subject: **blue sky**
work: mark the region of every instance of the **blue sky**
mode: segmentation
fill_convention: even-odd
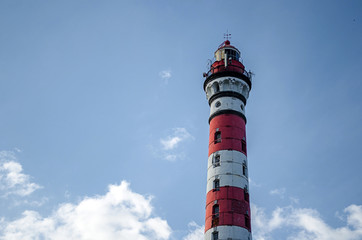
[[[252,227],[254,240],[279,239],[347,240],[362,239],[362,190],[361,186],[362,90],[361,72],[362,60],[362,3],[357,1],[69,1],[0,1],[0,8],[0,220],[0,239],[157,239],[196,240],[202,236],[205,203],[209,108],[202,87],[202,75],[227,30],[232,34],[231,43],[241,50],[244,65],[255,73],[246,112],[250,187],[253,216]]]

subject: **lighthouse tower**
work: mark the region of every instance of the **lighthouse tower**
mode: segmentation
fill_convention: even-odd
[[[208,73],[204,73],[204,88],[210,108],[209,125],[210,123],[207,182],[206,212],[205,223],[205,240],[252,240],[251,233],[248,173],[247,150],[247,146],[245,126],[246,122],[245,111],[245,107],[251,87],[251,77],[250,72],[246,72],[244,66],[240,61],[240,51],[229,43],[228,39],[219,46],[215,53],[215,62],[211,65]]]

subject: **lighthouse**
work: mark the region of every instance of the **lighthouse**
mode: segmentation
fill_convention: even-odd
[[[231,45],[229,40],[225,40],[215,52],[215,60],[210,67],[209,71],[204,74],[205,80],[203,85],[210,108],[209,124],[210,126],[209,139],[206,206],[205,227],[204,240],[251,240],[251,223],[248,172],[247,150],[245,106],[251,89],[251,74],[245,70],[245,68],[241,61],[240,51],[235,47]]]

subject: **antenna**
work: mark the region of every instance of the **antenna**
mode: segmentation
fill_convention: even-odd
[[[224,39],[228,40],[231,39],[231,33],[228,33],[228,28],[226,33],[224,33]]]

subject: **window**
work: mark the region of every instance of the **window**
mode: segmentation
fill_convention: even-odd
[[[213,182],[213,185],[214,191],[219,191],[220,189],[220,180],[219,179],[215,179]]]
[[[220,101],[217,101],[215,105],[216,108],[220,107],[221,105]]]
[[[220,131],[216,131],[214,136],[214,140],[216,144],[217,143],[221,142],[221,132]]]
[[[250,230],[250,219],[248,215],[245,215],[245,224],[246,228],[249,228]]]
[[[242,89],[242,95],[244,95],[247,99],[248,89],[248,88],[245,84]]]
[[[219,216],[219,205],[217,204],[216,203],[213,207],[212,213],[213,215],[213,219],[220,217]]]
[[[242,147],[241,145],[242,149],[242,152],[246,153],[246,142],[243,138],[242,143]]]
[[[216,231],[212,233],[212,240],[218,240],[219,239],[218,232]]]
[[[244,191],[244,200],[248,202],[249,202],[249,194],[247,189],[245,186]]]
[[[218,82],[214,82],[212,85],[213,89],[214,89],[214,93],[218,93],[220,90],[219,83]]]
[[[230,49],[225,49],[225,53],[230,60],[230,58],[234,60],[239,60],[239,53],[234,50]]]
[[[244,111],[244,106],[242,105],[240,105],[241,110]]]
[[[220,166],[220,155],[215,155],[213,158],[213,166],[215,167]]]
[[[245,162],[242,167],[243,175],[243,176],[247,176],[247,168]]]
[[[219,50],[215,52],[215,57],[216,61],[220,61],[222,57],[222,50]]]

